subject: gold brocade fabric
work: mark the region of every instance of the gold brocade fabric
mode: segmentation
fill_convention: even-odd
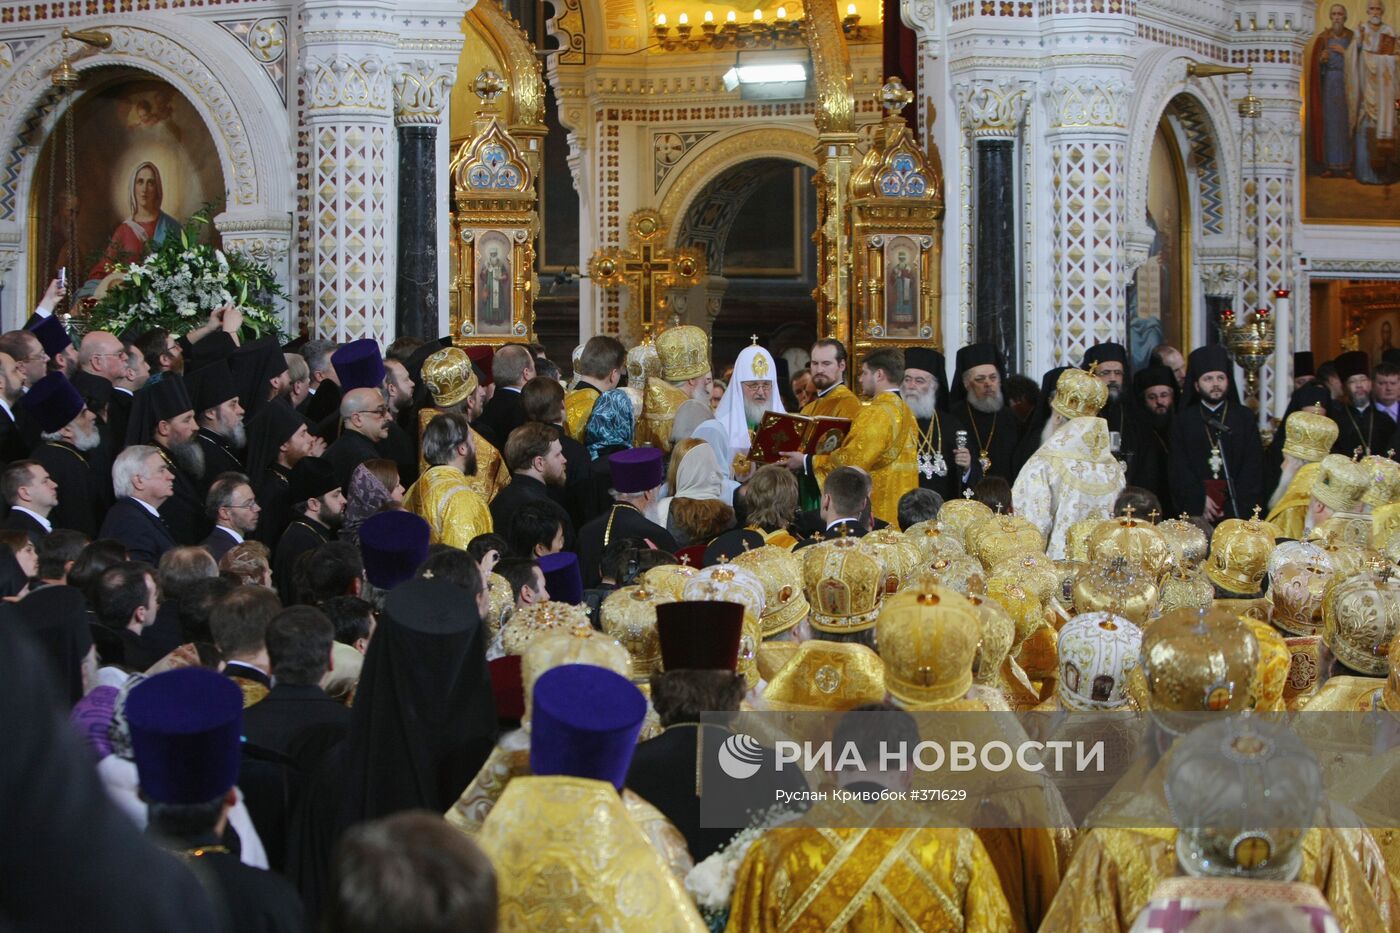
[[[824,484],[826,476],[840,466],[855,466],[864,469],[872,479],[871,503],[874,516],[898,527],[898,503],[901,496],[918,486],[917,453],[917,422],[912,412],[900,397],[892,392],[881,392],[866,405],[861,407],[843,444],[830,455],[816,455],[811,458],[813,472],[819,484]]]
[[[239,687],[243,697],[243,707],[246,709],[258,703],[268,695],[269,689],[266,685],[249,678],[235,676],[231,678]]]
[[[1306,704],[1305,709],[1309,712],[1371,712],[1379,708],[1381,692],[1385,685],[1385,678],[1343,675],[1329,678]]]
[[[488,504],[500,490],[511,483],[511,474],[505,465],[504,460],[498,449],[473,429],[470,429],[477,463],[475,475],[465,478],[466,484]],[[420,441],[424,430],[434,417],[441,413],[439,409],[425,408],[419,411],[419,435]],[[420,475],[430,469],[423,457],[420,442],[419,455],[419,465]]]
[[[653,445],[669,453],[671,446],[670,437],[677,410],[688,400],[687,394],[682,390],[661,379],[649,377],[646,382],[641,416],[637,423],[634,446]]]
[[[691,898],[655,849],[648,845],[615,788],[606,782],[567,777],[521,777],[512,781],[486,820],[477,840],[496,868],[499,899],[499,928],[503,933],[572,930],[648,933],[704,933],[706,928]]]
[[[1331,544],[1335,545],[1368,548],[1371,543],[1372,529],[1371,516],[1337,512],[1317,527],[1318,534]]]
[[[1303,538],[1306,514],[1311,497],[1311,487],[1320,468],[1319,463],[1308,463],[1300,467],[1276,506],[1267,514],[1267,521],[1278,528],[1280,537],[1299,540]]]
[[[568,435],[578,442],[583,442],[587,421],[600,394],[597,388],[590,385],[586,385],[567,393],[564,398],[565,424]]]
[[[1297,911],[1297,926],[1314,931],[1335,931],[1339,929],[1322,893],[1312,884],[1218,877],[1184,877],[1168,878],[1154,890],[1149,904],[1140,915],[1133,929],[1146,931],[1164,929],[1159,923],[1152,922],[1151,918],[1158,915],[1171,918],[1190,916],[1178,912],[1188,903],[1190,913],[1221,910],[1229,906],[1255,903],[1294,907]],[[1175,919],[1170,919],[1166,928],[1176,930]]]
[[[490,512],[481,496],[473,491],[461,471],[452,466],[436,466],[425,471],[407,492],[404,501],[404,509],[425,518],[430,527],[430,542],[435,545],[440,543],[464,549],[473,538],[494,531]]]
[[[963,829],[821,829],[780,827],[770,830],[752,845],[737,875],[727,929],[731,933],[846,930],[874,933],[904,931],[1007,933],[1016,929],[987,853],[973,833]]]
[[[1016,478],[1012,495],[1017,515],[1030,521],[1047,541],[1046,554],[1055,561],[1066,557],[1066,536],[1071,525],[1095,515],[1111,512],[1116,499],[1126,483],[1123,468],[1110,451],[1106,422],[1097,417],[1078,417],[1065,423],[1031,456]]]
[[[788,550],[792,550],[799,540],[783,528],[772,532],[763,532],[765,544],[774,546]]]
[[[1042,933],[1127,932],[1159,883],[1180,874],[1175,851],[1175,828],[1116,829],[1098,828],[1081,835],[1073,860],[1041,928]],[[1339,836],[1314,829],[1307,832],[1303,840],[1303,865],[1296,880],[1321,889],[1344,931],[1360,933],[1390,929],[1364,873],[1354,858],[1337,844]],[[1382,880],[1385,901],[1390,902],[1389,885]]]
[[[839,417],[854,421],[861,411],[862,406],[858,396],[843,384],[838,384],[824,395],[813,400],[801,409],[801,414],[811,417]]]

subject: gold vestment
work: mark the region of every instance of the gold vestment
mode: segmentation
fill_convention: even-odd
[[[443,465],[432,467],[425,471],[407,492],[403,504],[405,509],[425,519],[430,527],[430,543],[440,543],[464,549],[474,537],[494,531],[490,512],[481,496],[471,488],[467,477],[455,467]]]
[[[871,933],[916,930],[944,932],[965,930],[980,933],[1008,933],[1015,928],[996,872],[976,835],[965,829],[824,829],[780,827],[765,832],[750,848],[738,873],[726,929],[732,933],[758,933],[762,931],[822,931],[842,929]]]
[[[1301,540],[1304,534],[1305,519],[1311,496],[1311,489],[1316,476],[1320,469],[1320,463],[1307,463],[1300,467],[1276,506],[1268,514],[1267,521],[1279,529],[1280,537]]]
[[[812,471],[819,484],[824,484],[826,476],[837,467],[858,466],[870,475],[872,482],[870,498],[874,516],[898,527],[898,499],[918,485],[917,452],[918,424],[911,410],[895,392],[880,392],[867,404],[861,407],[843,444],[829,455],[819,454],[811,457]]]
[[[838,384],[825,394],[814,399],[802,408],[800,414],[812,417],[839,417],[854,421],[862,407],[859,397],[844,384]]]
[[[466,484],[488,504],[500,490],[511,483],[511,476],[498,449],[473,429],[469,427],[476,458],[476,470],[474,475],[465,477]],[[423,432],[434,417],[443,413],[440,409],[426,408],[419,411],[419,465],[420,475],[430,469],[422,455],[421,442]]]
[[[600,394],[596,387],[582,382],[579,387],[567,393],[564,398],[565,424],[568,435],[578,442],[583,443],[587,421]]]
[[[669,453],[671,446],[670,437],[677,411],[689,398],[686,392],[659,378],[649,376],[646,381],[641,418],[637,422],[634,446],[652,445]]]

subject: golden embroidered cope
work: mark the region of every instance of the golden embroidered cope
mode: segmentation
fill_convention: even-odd
[[[500,490],[511,483],[511,475],[499,450],[477,432],[469,427],[476,458],[476,473],[465,478],[467,485],[488,504]],[[434,417],[444,412],[434,408],[425,408],[419,411],[419,465],[420,475],[430,469],[422,454],[421,443],[423,432]]]
[[[811,417],[839,417],[854,421],[862,407],[859,397],[844,384],[838,384],[825,394],[814,399],[801,409],[801,414]]]
[[[1110,451],[1107,424],[1102,418],[1079,416],[1061,425],[1027,462],[1017,476],[1012,495],[1017,515],[1030,521],[1047,539],[1046,554],[1055,561],[1066,557],[1066,535],[1070,526],[1093,515],[1112,511],[1113,504],[1126,483],[1123,467]]]
[[[424,472],[408,491],[404,500],[404,509],[425,518],[430,527],[430,542],[435,545],[440,543],[464,549],[473,538],[493,531],[491,515],[484,499],[472,489],[467,477],[457,468],[445,465],[433,467]]]
[[[917,451],[918,426],[915,417],[905,402],[893,391],[880,392],[859,410],[843,444],[829,455],[819,454],[811,457],[812,471],[819,484],[824,484],[826,476],[836,468],[844,466],[861,467],[872,479],[871,504],[874,516],[898,527],[898,503],[903,494],[918,486]]]
[[[580,387],[566,393],[564,400],[565,424],[568,435],[578,442],[583,443],[586,425],[594,406],[600,395],[600,391],[590,384],[582,383]]]
[[[1303,538],[1307,511],[1311,497],[1311,489],[1316,476],[1320,469],[1320,463],[1308,463],[1301,466],[1287,487],[1284,494],[1267,516],[1266,520],[1278,529],[1281,537],[1299,540]]]
[[[634,446],[652,445],[669,453],[672,445],[670,437],[677,411],[689,398],[686,392],[657,377],[648,377],[645,387],[641,417],[637,423]]]

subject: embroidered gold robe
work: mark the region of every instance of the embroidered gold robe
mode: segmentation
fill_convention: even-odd
[[[888,391],[880,393],[867,404],[861,407],[843,444],[829,455],[819,454],[811,458],[812,471],[820,485],[832,470],[844,466],[861,467],[872,479],[871,503],[874,516],[898,528],[898,503],[903,494],[917,487],[918,475],[916,456],[918,430],[915,417],[907,405],[896,393]]]
[[[579,387],[567,393],[564,399],[566,433],[576,441],[583,442],[586,424],[596,402],[600,396],[600,391],[593,385],[580,382]]]
[[[504,463],[504,459],[496,447],[474,430],[469,428],[475,451],[477,466],[475,474],[465,478],[468,486],[488,504],[500,490],[510,483],[511,475]],[[443,412],[439,409],[425,408],[419,411],[419,467],[420,475],[428,470],[428,465],[424,459],[421,448],[421,439],[424,430],[434,417]]]
[[[430,527],[430,543],[440,543],[464,549],[474,537],[494,531],[490,512],[483,498],[471,488],[467,477],[454,467],[445,465],[432,467],[425,471],[407,492],[404,501],[404,509],[425,518]]]
[[[684,391],[659,378],[649,376],[646,381],[641,417],[638,421],[634,446],[653,445],[669,453],[671,446],[670,437],[677,410],[690,398]]]
[[[813,400],[801,409],[801,414],[813,417],[839,417],[854,421],[862,407],[859,397],[844,384],[838,384],[825,394]]]
[[[752,844],[737,875],[727,928],[730,933],[761,933],[765,931],[823,931],[841,929],[873,933],[915,930],[1007,933],[1015,929],[996,871],[976,835],[965,829],[804,828],[779,827],[767,832]]]
[[[1299,540],[1303,539],[1306,514],[1311,497],[1311,488],[1321,465],[1317,463],[1306,463],[1300,467],[1276,506],[1268,514],[1267,521],[1275,525],[1279,530],[1281,537]]]

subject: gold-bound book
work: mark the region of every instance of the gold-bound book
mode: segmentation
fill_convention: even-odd
[[[784,452],[799,451],[809,455],[828,454],[840,447],[850,429],[851,421],[845,418],[821,416],[816,417],[793,413],[783,413],[770,411],[765,413],[754,433],[752,446],[748,456],[750,460],[768,463],[777,462]]]

